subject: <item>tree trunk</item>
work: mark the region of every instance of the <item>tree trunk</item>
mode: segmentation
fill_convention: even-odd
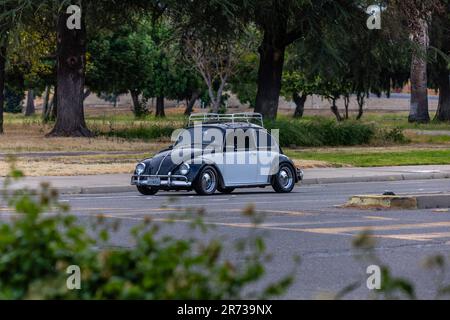
[[[426,123],[430,121],[428,106],[427,75],[427,61],[426,57],[429,43],[428,30],[428,24],[426,20],[420,19],[417,30],[412,35],[412,42],[418,46],[413,53],[411,65],[411,94],[409,122]]]
[[[349,118],[349,110],[350,98],[349,96],[345,96],[344,98],[345,114],[345,119],[348,120]]]
[[[332,98],[332,103],[331,110],[336,117],[337,121],[340,122],[343,120],[341,115],[340,114],[340,113],[336,104],[336,102],[337,98]]]
[[[31,89],[29,89],[27,93],[27,102],[26,107],[25,116],[31,116],[35,114],[34,94],[34,91]]]
[[[49,106],[50,88],[50,86],[46,86],[44,93],[43,99],[42,114],[42,118],[45,120],[48,110]]]
[[[84,96],[85,73],[86,57],[86,31],[84,19],[82,15],[81,29],[68,30],[66,23],[69,15],[62,11],[58,15],[57,34],[57,105],[58,109],[56,121],[54,129],[48,134],[51,136],[90,137],[94,135],[87,128],[84,116],[83,100]]]
[[[164,96],[159,96],[161,97],[157,97],[156,104],[156,117],[165,117],[164,102]]]
[[[293,100],[296,105],[296,108],[294,114],[294,118],[302,118],[304,113],[304,109],[305,103],[307,99],[307,95],[304,94],[300,95],[298,93],[294,93],[293,96]]]
[[[436,120],[443,121],[450,121],[450,75],[449,70],[443,69],[439,76],[439,102],[437,111],[436,116]]]
[[[137,117],[141,117],[145,115],[146,111],[143,106],[143,103],[139,100],[140,92],[135,90],[130,90],[130,94],[132,99],[133,105],[133,112],[136,118]]]
[[[3,126],[3,118],[4,108],[5,96],[4,94],[5,84],[6,56],[6,47],[4,46],[0,46],[0,133],[1,135],[4,131]]]
[[[217,98],[212,100],[211,102],[212,110],[213,113],[218,113],[220,109],[221,99],[217,97]]]
[[[57,100],[58,94],[58,88],[59,87],[55,86],[54,93],[54,95],[52,99],[51,108],[49,112],[49,120],[53,121],[57,119],[58,109],[58,98]]]
[[[364,111],[363,109],[365,101],[365,95],[363,94],[358,94],[357,97],[357,101],[359,109],[358,114],[356,119],[359,120],[362,118]]]
[[[265,32],[262,44],[259,50],[260,60],[258,75],[258,88],[256,100],[255,112],[259,112],[266,118],[271,119],[275,119],[277,115],[281,86],[286,44],[280,42],[280,36],[282,40],[284,34],[272,33]]]
[[[195,91],[190,98],[185,110],[184,115],[189,116],[193,111],[194,106],[196,102],[200,96],[200,92],[199,91]]]

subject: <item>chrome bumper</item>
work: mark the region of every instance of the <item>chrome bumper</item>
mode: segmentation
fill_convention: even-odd
[[[303,170],[302,170],[298,168],[296,170],[297,172],[297,176],[299,181],[303,181],[304,177],[304,174]]]
[[[131,185],[145,186],[162,187],[190,187],[192,182],[189,182],[186,176],[178,175],[133,175],[131,179]],[[160,184],[158,185],[150,184],[148,178],[160,178]]]

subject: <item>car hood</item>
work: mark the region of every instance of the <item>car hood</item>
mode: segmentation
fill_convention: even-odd
[[[181,149],[168,150],[164,150],[155,155],[153,158],[146,159],[144,162],[147,165],[146,174],[153,175],[166,175],[170,172],[174,173],[173,172],[180,164],[184,162],[188,162],[193,159],[197,157],[202,155],[202,149],[184,148],[182,153],[180,151]]]

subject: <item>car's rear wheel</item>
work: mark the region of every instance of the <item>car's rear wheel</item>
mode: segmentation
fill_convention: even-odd
[[[236,188],[228,187],[218,187],[217,189],[220,193],[227,194],[231,194],[235,189]]]
[[[137,190],[143,195],[147,195],[147,196],[151,195],[155,195],[159,190],[158,188],[143,186],[137,186]]]
[[[197,178],[194,184],[194,190],[200,195],[212,195],[217,189],[218,185],[218,181],[219,181],[217,172],[212,166],[207,166],[202,169]]]
[[[273,176],[272,182],[272,186],[274,190],[278,193],[288,193],[292,191],[295,186],[295,176],[292,167],[286,164],[282,164],[279,169],[277,174]]]

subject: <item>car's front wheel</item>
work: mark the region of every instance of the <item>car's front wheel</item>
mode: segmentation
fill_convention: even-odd
[[[273,176],[272,182],[272,186],[274,190],[278,193],[288,193],[292,191],[295,186],[295,176],[292,167],[286,164],[282,164],[279,169],[277,174]]]
[[[212,166],[207,166],[202,169],[197,178],[194,184],[194,190],[200,195],[212,195],[217,189],[218,185],[218,181],[219,181],[217,172]]]
[[[154,195],[160,190],[158,189],[153,187],[141,186],[137,186],[137,190],[143,195],[150,196],[150,195]]]

